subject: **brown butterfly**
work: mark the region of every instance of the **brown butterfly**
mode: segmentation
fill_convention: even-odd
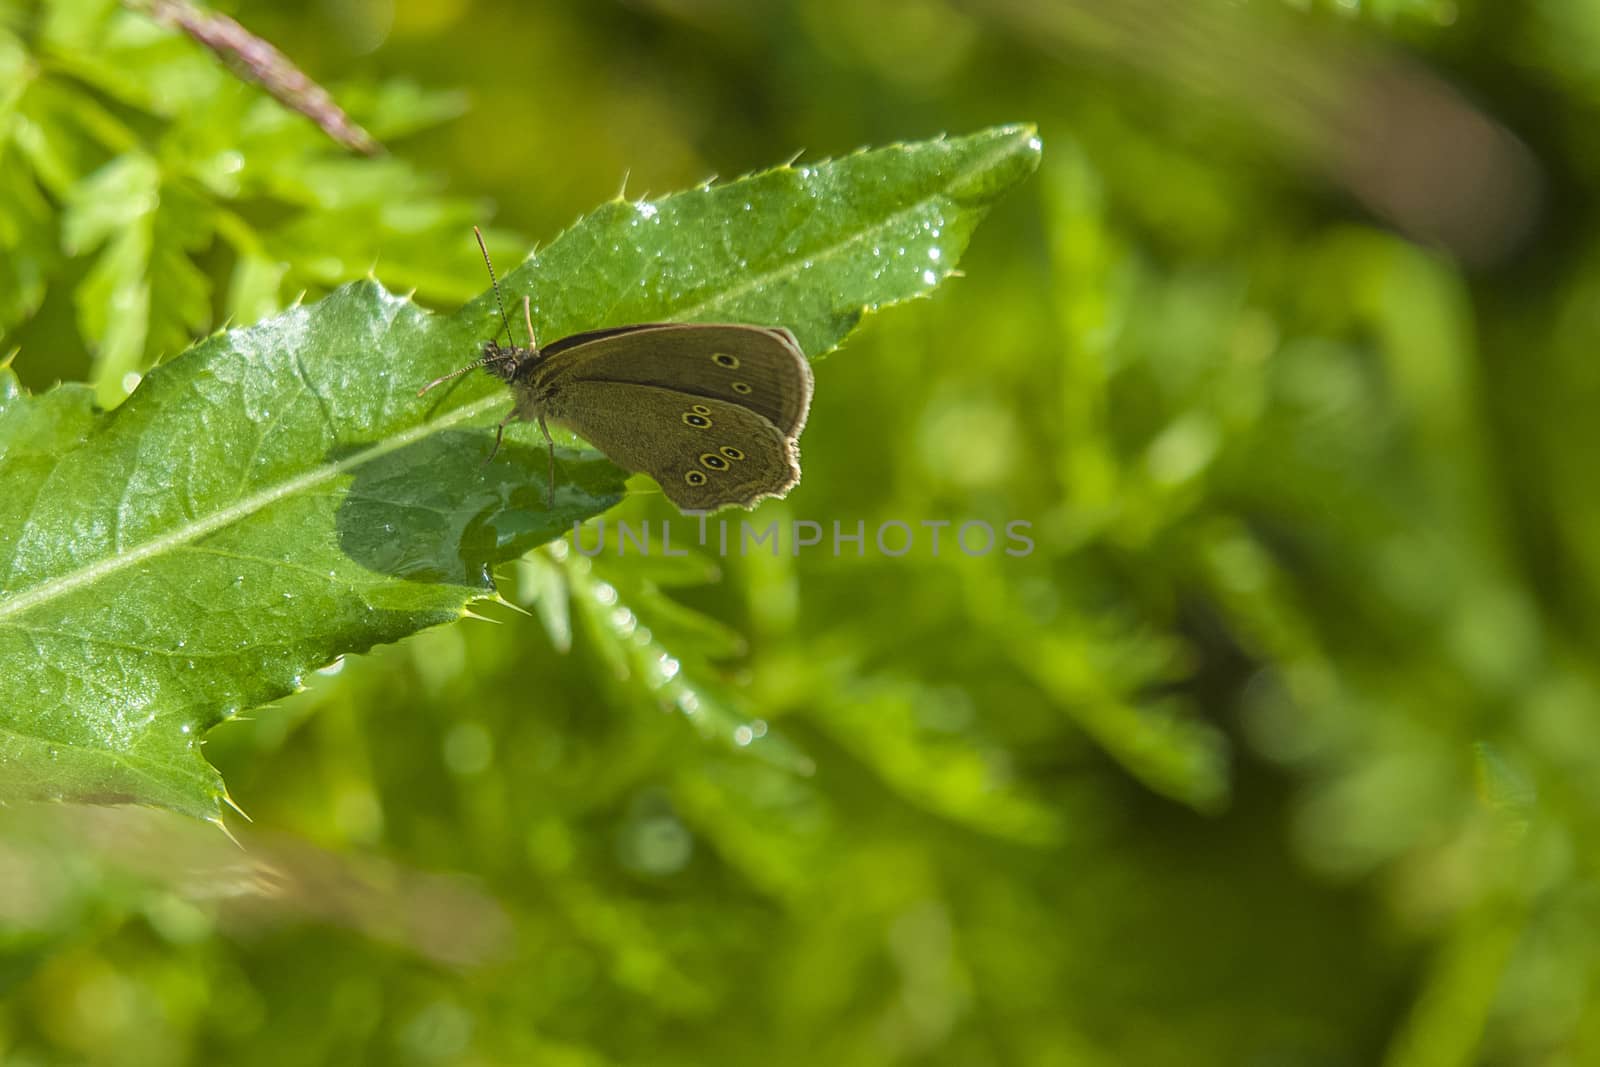
[[[784,496],[800,479],[797,439],[804,426],[813,390],[812,369],[792,333],[780,327],[733,324],[655,323],[605,328],[571,335],[540,348],[534,338],[529,298],[523,300],[529,344],[487,342],[481,358],[426,385],[418,395],[481,366],[511,386],[515,407],[499,424],[492,458],[498,450],[505,425],[513,419],[538,422],[550,454],[549,501],[554,505],[555,459],[547,422],[570,429],[623,468],[652,475],[670,500],[683,511],[714,511],[727,506],[751,507],[764,498]],[[511,331],[494,271],[480,232],[475,227],[509,339]]]

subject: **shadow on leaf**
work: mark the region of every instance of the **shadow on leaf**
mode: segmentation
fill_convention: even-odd
[[[408,580],[439,582],[489,589],[489,568],[561,536],[575,523],[607,510],[623,499],[625,474],[596,452],[557,448],[555,508],[549,506],[546,481],[547,457],[544,449],[506,440],[493,462],[484,464],[494,439],[489,431],[446,431],[361,465],[336,515],[340,548],[352,559],[371,571]]]

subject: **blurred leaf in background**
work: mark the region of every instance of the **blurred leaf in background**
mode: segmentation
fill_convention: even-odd
[[[0,9],[0,130],[7,195],[4,204],[8,270],[16,275],[0,310],[0,343],[25,350],[19,366],[28,381],[46,385],[55,377],[87,378],[103,405],[115,404],[158,357],[175,355],[214,325],[251,323],[307,291],[319,292],[380,267],[389,285],[451,304],[473,295],[471,250],[460,248],[460,235],[481,212],[470,200],[442,195],[439,180],[396,158],[352,159],[305,118],[287,111],[229,72],[213,55],[143,13],[103,0],[54,0],[41,6],[11,2]],[[357,81],[346,96],[348,105],[379,138],[399,138],[460,113],[460,94]]]
[[[394,154],[379,163],[347,157],[190,44],[106,5],[10,5],[6,21],[0,309],[26,381],[83,378],[128,321],[81,314],[82,293],[135,293],[143,369],[152,338],[201,330],[198,277],[219,323],[241,252],[220,218],[236,213],[274,247],[273,301],[375,270],[446,305],[482,289],[455,209],[413,215],[441,189],[498,206],[497,224],[544,243],[594,204],[747,172],[772,161],[1036,118],[1049,152],[1027,193],[1003,204],[937,297],[867,319],[840,356],[819,361],[802,486],[750,521],[865,523],[866,546],[644,560],[551,545],[501,572],[505,595],[532,613],[444,628],[333,667],[306,693],[212,733],[208,750],[253,818],[239,874],[156,820],[136,838],[170,863],[137,864],[88,819],[15,810],[0,840],[9,905],[0,1036],[7,1062],[848,1063],[1519,1065],[1592,1063],[1599,1053],[1600,673],[1596,673],[1595,306],[1600,287],[1595,8],[1578,0],[1231,3],[866,0],[818,3],[304,0],[228,10],[320,79]],[[162,110],[79,70],[85,58],[155,40],[137,93],[204,75],[213,87]],[[1029,521],[1030,555],[967,555],[950,538],[963,522]],[[504,952],[440,954],[412,921],[441,884],[460,894],[425,910]],[[376,105],[461,92],[459,118],[395,134]],[[201,163],[235,150],[259,176],[249,198],[216,191]],[[736,708],[749,733],[710,745],[680,704]],[[172,186],[174,219],[125,238],[150,190]],[[920,535],[903,557],[879,552],[871,531],[897,520]],[[673,513],[641,493],[607,519],[659,522]],[[438,217],[444,244],[401,222]],[[951,522],[935,556],[923,520]]]

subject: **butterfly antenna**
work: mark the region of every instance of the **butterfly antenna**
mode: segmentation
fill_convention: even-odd
[[[474,225],[473,230],[489,273],[499,309],[509,342],[515,344],[508,318],[490,256],[479,228]]]
[[[417,395],[421,397],[434,388],[478,368],[485,366],[491,361],[489,357],[484,357],[454,371],[435,379],[420,389]]]

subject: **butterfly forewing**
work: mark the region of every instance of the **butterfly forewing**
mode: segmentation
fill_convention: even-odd
[[[565,338],[546,347],[531,372],[531,385],[539,393],[554,397],[577,381],[587,381],[660,387],[736,405],[763,417],[787,438],[796,437],[803,428],[813,388],[809,364],[794,338],[786,329],[733,324],[681,324],[667,323],[605,329]]]

